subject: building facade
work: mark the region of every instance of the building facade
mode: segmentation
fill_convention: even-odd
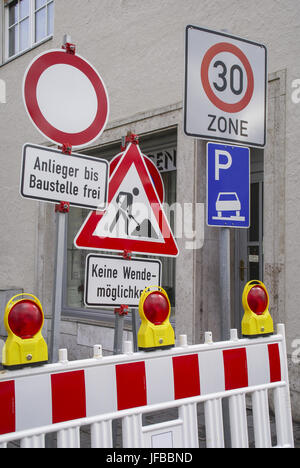
[[[166,204],[178,208],[168,213],[180,252],[178,258],[162,258],[162,284],[170,296],[172,308],[171,317],[177,336],[187,333],[189,344],[202,342],[205,331],[212,330],[214,341],[220,340],[222,303],[220,294],[219,241],[220,229],[205,226],[206,182],[206,141],[185,135],[183,129],[185,27],[190,24],[217,31],[226,31],[234,35],[266,45],[268,60],[267,109],[267,142],[264,149],[251,148],[251,225],[249,229],[234,229],[230,230],[231,260],[231,327],[240,329],[243,313],[241,298],[244,285],[252,278],[265,281],[270,297],[270,310],[275,324],[281,322],[286,324],[292,400],[294,418],[300,419],[299,400],[300,321],[298,310],[300,299],[299,277],[300,271],[299,216],[300,190],[298,181],[299,163],[300,67],[297,57],[300,32],[298,0],[277,1],[239,0],[163,0],[85,0],[2,0],[0,11],[1,48],[0,53],[0,75],[1,221],[0,317],[4,312],[5,302],[16,292],[30,292],[37,295],[43,304],[46,318],[44,334],[50,336],[54,282],[54,267],[56,251],[56,216],[53,204],[23,199],[19,193],[22,146],[27,142],[53,147],[33,126],[26,113],[22,98],[22,80],[28,65],[35,56],[50,49],[61,48],[65,34],[69,34],[76,47],[76,52],[93,64],[103,78],[109,96],[110,110],[108,123],[102,135],[80,152],[110,160],[121,151],[122,138],[129,132],[139,135],[141,151],[150,157],[160,172],[164,183]],[[74,238],[89,211],[71,207],[68,217],[64,253],[63,296],[60,347],[68,347],[70,359],[89,357],[94,343],[101,343],[106,353],[113,353],[115,317],[113,308],[85,308],[83,301],[84,268],[87,252],[74,247]],[[131,314],[125,319],[124,338],[131,338]],[[0,334],[5,337],[5,329],[0,324]]]

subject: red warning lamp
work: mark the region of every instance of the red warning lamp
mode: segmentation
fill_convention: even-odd
[[[144,315],[149,321],[155,325],[161,325],[167,318],[169,314],[169,303],[166,297],[162,292],[158,291],[154,291],[148,295],[144,302]]]
[[[4,316],[4,323],[8,333],[8,337],[2,351],[2,366],[8,368],[14,368],[21,367],[25,365],[35,365],[47,362],[48,358],[48,350],[47,345],[43,337],[41,332],[44,322],[44,316],[42,306],[39,300],[31,294],[23,293],[12,297],[6,306]]]
[[[262,315],[267,308],[268,304],[268,297],[265,289],[259,285],[255,285],[257,286],[252,287],[248,293],[247,300],[249,306],[252,311],[257,315]]]
[[[41,311],[37,305],[33,301],[25,300],[14,305],[10,311],[8,318],[8,323],[11,330],[15,335],[23,339],[30,339],[34,337],[41,328],[43,324],[43,316]]]
[[[144,350],[152,350],[159,348],[165,349],[174,346],[175,342],[175,338],[174,331],[169,321],[169,319],[171,308],[170,302],[166,292],[159,286],[152,286],[145,289],[141,295],[139,305],[139,311],[142,323],[138,333],[138,348]]]
[[[245,312],[242,321],[242,332],[243,336],[251,338],[252,337],[257,337],[261,335],[269,335],[274,332],[273,321],[269,312],[269,297],[265,284],[258,280],[250,280],[245,286],[242,297],[242,303]]]

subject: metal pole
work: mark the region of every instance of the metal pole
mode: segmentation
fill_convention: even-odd
[[[49,351],[49,362],[56,363],[59,359],[60,334],[61,312],[62,307],[63,285],[64,259],[65,249],[65,241],[68,207],[68,203],[61,202],[65,208],[60,211],[56,209],[56,254],[54,270],[53,296],[52,303],[52,310],[51,333]],[[55,433],[46,435],[45,443],[47,448],[55,448]],[[71,43],[71,36],[65,34],[63,38],[63,44],[65,47],[67,43]],[[67,148],[65,152],[69,154],[71,153],[71,149]]]
[[[220,228],[219,250],[220,268],[220,293],[221,315],[221,340],[227,340],[230,338],[231,318],[231,311],[230,288],[230,228]]]
[[[57,211],[56,214],[56,254],[54,274],[53,295],[52,317],[51,326],[51,333],[49,351],[49,362],[56,363],[59,359],[58,353],[60,344],[60,333],[61,313],[62,305],[63,283],[64,256],[65,246],[65,238],[67,217],[66,213]],[[55,448],[55,434],[46,434],[46,448]]]
[[[220,228],[219,248],[220,270],[220,278],[219,276],[220,288],[221,332],[221,340],[229,340],[230,336],[231,312],[230,289],[230,228]],[[222,399],[223,417],[224,437],[225,447],[231,447],[230,420],[229,411],[229,403],[228,398]]]
[[[114,347],[113,354],[115,355],[122,354],[123,352],[123,339],[124,319],[124,315],[121,315],[117,312],[115,315],[115,320],[114,341]]]
[[[134,352],[138,352],[138,343],[137,338],[139,327],[139,315],[138,310],[134,309],[131,309],[132,319],[132,326],[133,344],[133,348]]]
[[[60,333],[61,311],[62,305],[63,283],[64,256],[65,246],[66,223],[67,219],[66,213],[57,212],[56,216],[57,226],[56,249],[56,257],[54,275],[53,305],[52,312],[52,318],[51,337],[49,353],[50,355],[49,359],[51,363],[58,362],[58,354]]]
[[[122,305],[119,309],[115,309],[115,320],[114,339],[114,343],[113,354],[118,355],[123,353],[123,340],[124,320],[125,316],[122,313]],[[121,425],[119,420],[112,420],[112,433],[113,447],[117,447],[119,439],[118,435],[120,430]]]
[[[54,274],[53,294],[52,317],[52,322],[49,355],[49,361],[53,363],[58,361],[58,356],[60,333],[61,312],[62,306],[63,284],[64,257],[65,249],[66,220],[67,220],[66,214],[69,210],[69,203],[65,202],[61,202],[61,206],[59,210],[55,209],[56,213],[56,254]],[[67,43],[71,43],[71,36],[66,33],[63,37],[63,47],[66,47]],[[66,143],[66,148],[62,147],[62,153],[71,154],[71,146],[69,149]]]

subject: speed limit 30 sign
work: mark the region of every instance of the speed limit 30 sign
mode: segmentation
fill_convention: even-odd
[[[184,121],[184,130],[187,135],[201,138],[241,143],[250,146],[264,147],[266,142],[266,50],[265,46],[257,43],[221,32],[217,32],[190,25],[186,29],[185,84]]]

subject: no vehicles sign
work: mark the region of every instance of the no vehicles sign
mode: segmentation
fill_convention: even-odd
[[[186,65],[184,119],[184,130],[187,135],[208,139],[236,142],[251,146],[263,147],[265,145],[266,125],[266,48],[260,44],[223,33],[211,31],[193,26],[187,26],[186,31]]]

